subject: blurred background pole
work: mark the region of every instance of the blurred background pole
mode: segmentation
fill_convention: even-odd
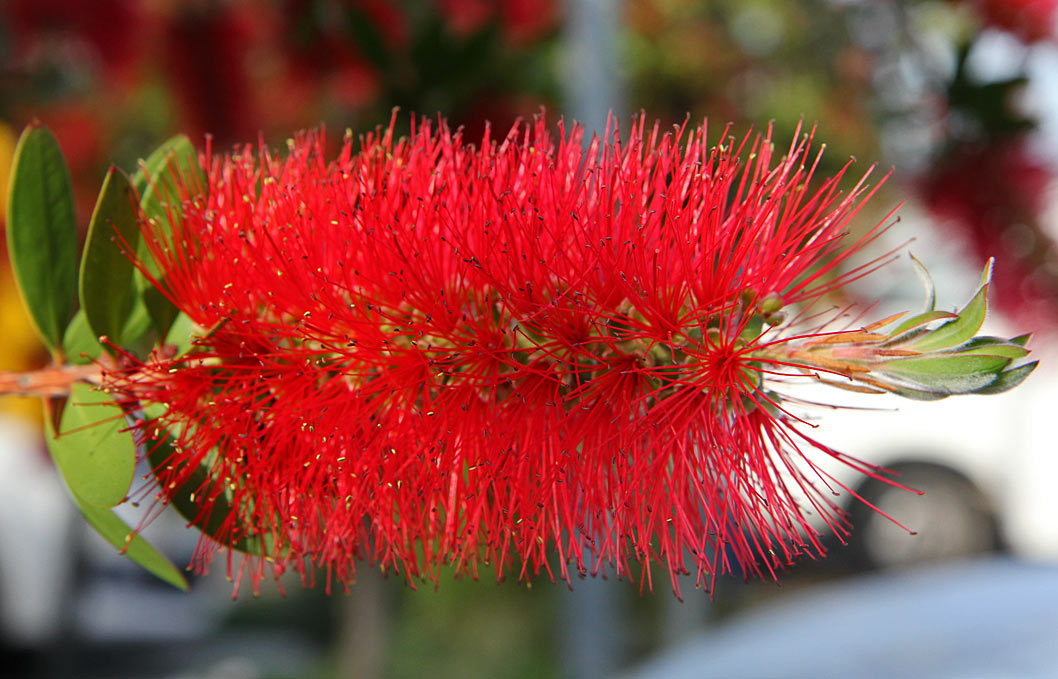
[[[343,679],[383,679],[386,675],[386,659],[391,650],[392,614],[390,596],[390,582],[384,578],[377,566],[370,566],[362,561],[357,571],[356,581],[349,594],[344,595],[341,604],[340,625],[336,647],[337,656],[336,660],[337,676]]]
[[[587,138],[594,132],[602,135],[610,110],[620,117],[624,116],[621,88],[617,74],[617,35],[621,17],[621,0],[568,0],[566,9],[564,81],[566,117],[576,119],[584,125]],[[563,676],[580,679],[599,679],[613,675],[621,663],[625,627],[619,597],[624,588],[618,583],[592,578],[574,582],[573,591],[561,593],[559,649]],[[592,555],[587,553],[583,557],[591,564]]]
[[[622,0],[567,0],[565,35],[566,58],[564,64],[565,115],[580,121],[588,132],[596,131],[601,133],[605,128],[608,113],[612,110],[619,117],[625,116],[622,86],[618,78],[617,47],[618,28],[621,24]]]

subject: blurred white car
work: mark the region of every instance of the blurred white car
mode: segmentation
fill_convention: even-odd
[[[1054,679],[1058,672],[1058,567],[1034,565],[1003,557],[988,557],[954,564],[843,579],[793,591],[704,630],[619,676],[623,679],[726,679],[732,677],[780,679],[833,677],[871,679],[906,677]]]

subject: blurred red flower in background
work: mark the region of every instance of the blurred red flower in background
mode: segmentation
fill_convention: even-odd
[[[938,217],[942,227],[953,228],[969,245],[981,263],[995,256],[998,276],[993,288],[997,306],[1015,318],[1033,323],[1041,330],[1058,325],[1058,256],[1052,236],[1041,230],[1041,217],[1054,179],[1052,169],[1033,157],[1024,138],[1007,138],[980,145],[956,147],[935,166],[919,185],[923,202]]]
[[[252,45],[264,35],[263,17],[267,16],[267,9],[236,3],[226,12],[201,11],[193,4],[177,6],[162,29],[161,42],[165,72],[174,86],[183,113],[182,126],[198,138],[209,132],[223,140],[256,136],[260,132],[261,118],[253,104],[254,86],[250,79],[249,66]]]
[[[143,3],[127,0],[94,0],[90,2],[75,0],[8,0],[5,12],[9,24],[16,60],[32,62],[53,57],[48,52],[64,45],[73,48],[81,59],[101,59],[109,77],[126,86],[137,76],[136,70],[143,57],[145,23],[149,12]]]
[[[1056,12],[1058,4],[1055,0],[960,0],[965,4],[972,6],[980,15],[983,21],[989,26],[1011,33],[1027,43],[1055,39]]]
[[[433,110],[441,104],[473,111],[475,101],[493,102],[493,112],[508,112],[498,123],[508,125],[519,115],[533,113],[545,99],[538,86],[549,77],[509,68],[552,33],[558,21],[556,3],[507,0],[498,4],[438,0],[413,9],[380,0],[315,0],[141,3],[134,0],[107,0],[87,3],[68,0],[14,0],[0,8],[0,27],[13,37],[11,60],[0,73],[21,88],[1,112],[18,128],[57,104],[95,110],[101,125],[111,136],[145,134],[159,139],[180,129],[196,137],[208,134],[224,144],[265,134],[266,138],[332,121],[344,128],[360,114],[375,119],[396,105]],[[528,93],[517,85],[531,76],[538,91]]]
[[[557,18],[557,10],[555,0],[501,0],[497,2],[486,0],[437,0],[437,5],[454,31],[466,35],[481,30],[490,22],[498,19],[508,38],[518,44],[524,44],[538,38],[555,25]]]

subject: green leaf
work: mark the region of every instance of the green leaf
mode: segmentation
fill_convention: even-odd
[[[909,253],[913,267],[916,273],[922,281],[926,291],[926,297],[925,312],[929,312],[934,310],[936,305],[936,293],[934,284],[932,278],[927,269],[913,254]]]
[[[1029,350],[1019,345],[1003,340],[991,341],[999,338],[979,337],[952,351],[960,355],[987,355],[1000,356],[1015,360],[1023,358],[1029,354]]]
[[[223,485],[210,478],[206,464],[200,464],[181,487],[171,489],[166,492],[169,502],[186,521],[211,537],[216,536],[233,509],[225,496]],[[147,442],[148,449],[147,453],[153,472],[161,479],[159,472],[167,467],[174,452],[172,435],[161,429],[161,424],[154,424],[160,431],[157,439]],[[202,515],[200,503],[207,496],[214,495],[218,496],[207,500],[212,507],[207,517]]]
[[[1015,342],[1018,338],[1011,340],[1002,337],[987,335],[973,337],[971,340],[953,350],[960,352],[966,349],[972,349],[987,346],[1008,345],[1012,344],[1016,346],[1023,347],[1024,343]]]
[[[947,398],[950,394],[942,392],[917,389],[904,386],[899,386],[891,385],[890,388],[893,393],[908,399],[922,401],[932,401],[941,400]]]
[[[918,328],[936,320],[958,318],[957,314],[950,312],[938,310],[930,310],[906,320],[894,329],[891,334],[895,339],[885,343],[888,344],[897,344],[908,338],[899,337],[909,331]]]
[[[746,322],[745,326],[739,336],[747,341],[751,341],[755,340],[762,334],[764,322],[763,316],[759,314],[753,314]]]
[[[89,326],[83,309],[77,312],[67,328],[63,338],[62,349],[67,361],[73,364],[82,365],[90,363],[101,355],[103,348],[99,343],[95,334]]]
[[[100,536],[117,549],[123,551],[126,556],[162,580],[176,587],[184,590],[188,589],[187,581],[177,568],[162,554],[134,531],[109,508],[90,501],[77,493],[75,487],[64,472],[63,476],[75,504],[88,524],[92,526]],[[68,439],[68,434],[56,439],[51,416],[46,412],[44,418],[48,444],[53,456],[56,457],[55,443]],[[76,404],[76,396],[73,395],[63,414],[64,431],[68,415],[81,409]],[[67,451],[60,451],[59,455],[65,455]]]
[[[148,285],[141,290],[141,298],[148,313],[151,325],[160,337],[167,336],[173,322],[179,313],[179,309],[163,294],[148,281],[144,281]]]
[[[982,287],[986,287],[990,282],[993,274],[995,258],[991,257],[986,263],[982,273],[980,285]]]
[[[94,505],[80,498],[74,493],[73,498],[85,520],[109,543],[133,561],[163,581],[182,590],[187,590],[189,586],[183,574],[174,566],[172,562],[141,536],[137,534],[119,517],[110,509]]]
[[[990,395],[1002,393],[1011,389],[1019,385],[1031,374],[1038,364],[1038,360],[1001,372],[993,382],[983,387],[972,392],[972,393],[982,395]]]
[[[197,153],[189,139],[183,135],[178,135],[166,141],[147,158],[133,177],[133,184],[138,189],[144,214],[154,227],[156,235],[163,239],[174,232],[170,218],[179,219],[181,207],[170,202],[194,189],[201,187],[204,183],[204,175],[199,165]],[[136,276],[141,298],[148,311],[153,326],[159,337],[164,337],[177,313],[175,306],[155,288],[148,278],[137,271]],[[160,269],[153,259],[145,242],[141,240],[137,255],[156,279],[160,277]]]
[[[180,356],[186,353],[192,347],[192,339],[194,331],[194,324],[186,314],[179,313],[172,323],[169,332],[164,341],[165,345],[171,345],[176,347],[176,356]]]
[[[229,542],[220,535],[234,510],[226,487],[211,476],[208,463],[204,462],[196,467],[186,481],[180,486],[166,491],[169,503],[187,522],[208,536],[224,544]],[[153,472],[160,482],[163,478],[160,472],[168,466],[174,451],[172,433],[164,429],[160,421],[150,426],[159,430],[157,439],[147,442],[147,455]],[[242,536],[230,542],[233,548],[250,554],[262,554],[264,545],[259,537]],[[146,411],[147,417],[156,419],[162,412],[158,406],[147,406]],[[204,503],[208,503],[209,509],[207,513],[202,512]]]
[[[62,414],[59,436],[52,430],[50,418],[46,418],[48,427],[47,443],[52,456],[72,493],[91,505],[105,507],[115,506],[125,499],[133,478],[136,459],[135,445],[131,432],[125,430],[127,426],[121,411],[110,397],[87,384],[78,382],[72,385],[70,397]]]
[[[957,318],[939,327],[911,345],[915,349],[922,352],[926,352],[954,347],[969,341],[981,327],[987,314],[987,297],[993,261],[989,260],[982,278],[982,284],[973,298],[960,312]]]
[[[106,336],[119,347],[125,340],[123,333],[131,313],[136,290],[133,280],[134,265],[126,252],[130,249],[134,252],[139,242],[139,229],[135,195],[127,177],[117,167],[111,167],[104,182],[92,216],[82,258],[80,272],[80,302],[88,323],[96,336]]]
[[[882,347],[905,346],[915,339],[923,337],[932,331],[927,328],[921,326],[910,330],[898,335],[892,336],[892,338],[883,342],[878,346]]]
[[[134,349],[145,340],[152,329],[151,317],[142,297],[135,297],[127,320],[122,330],[122,349]],[[145,350],[149,351],[151,342],[147,342]],[[136,350],[137,356],[141,354]]]
[[[132,182],[140,197],[140,206],[145,216],[155,227],[162,236],[172,234],[170,216],[179,217],[179,205],[173,203],[190,189],[200,185],[204,177],[199,166],[197,152],[188,138],[182,134],[168,140],[148,156],[133,176]],[[144,243],[137,252],[153,274],[157,275],[159,271],[153,262]]]
[[[878,366],[878,372],[890,377],[896,377],[907,383],[909,387],[939,394],[958,394],[974,392],[994,382],[1001,371],[1010,364],[1011,359],[1002,356],[986,355],[975,355],[945,354],[889,360]]]
[[[146,202],[151,200],[152,215],[157,217],[160,213],[156,211],[161,207],[161,196],[157,194],[159,189],[168,190],[173,186],[158,187],[164,173],[171,172],[174,166],[184,171],[192,168],[198,173],[197,153],[188,136],[180,134],[172,137],[165,141],[146,158],[132,176],[132,183],[141,199],[141,207],[147,208]]]
[[[61,352],[63,336],[71,317],[74,300],[77,294],[77,229],[69,171],[55,137],[37,122],[27,127],[20,137],[14,153],[8,190],[7,227],[8,246],[15,278],[30,316],[42,340],[54,354]]]

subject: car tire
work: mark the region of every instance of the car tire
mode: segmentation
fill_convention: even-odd
[[[863,499],[877,507],[879,511],[856,499],[848,509],[852,525],[847,552],[853,566],[862,570],[908,567],[933,562],[962,558],[995,550],[1000,547],[999,533],[994,511],[984,494],[965,476],[949,468],[931,464],[910,462],[891,466],[899,483],[924,493],[920,495],[875,479],[867,479],[857,490]],[[910,528],[911,534],[884,514]]]

